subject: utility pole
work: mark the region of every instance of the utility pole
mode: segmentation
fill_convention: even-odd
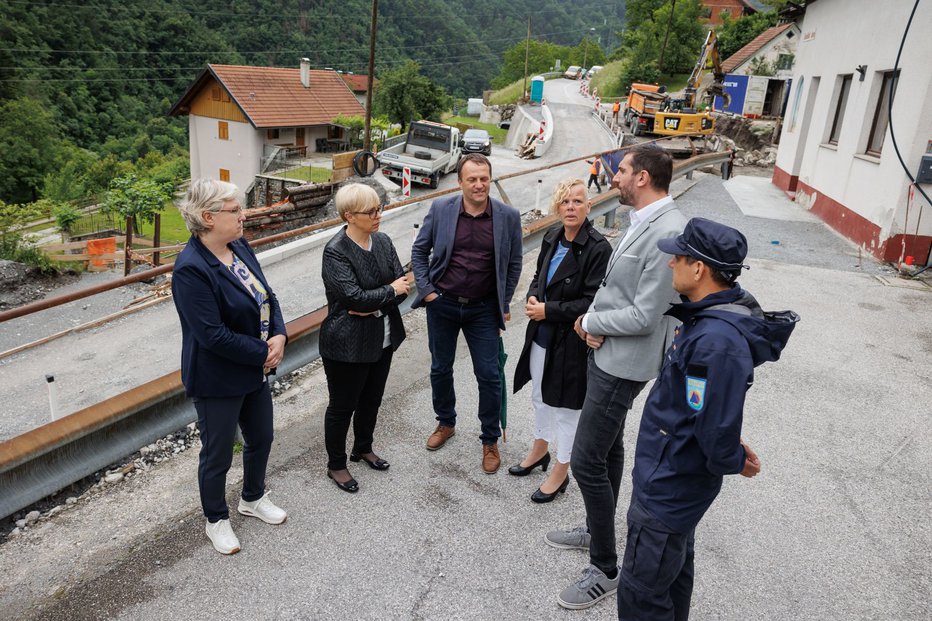
[[[674,15],[676,0],[671,0],[671,10],[660,54],[658,65],[658,70],[662,73],[664,69],[664,63],[665,49],[667,45],[669,35]]]
[[[588,38],[590,33],[594,33],[595,29],[590,27],[583,39],[584,45],[583,44],[584,50],[584,57],[582,65],[584,69],[588,67],[586,63],[587,59],[588,47]]]
[[[370,39],[370,47],[368,71],[365,117],[364,140],[363,148],[366,152],[371,150],[371,121],[372,99],[374,76],[374,64],[376,43],[377,21],[378,0],[372,0],[372,9]]]
[[[528,59],[529,51],[529,44],[531,23],[530,16],[528,14],[527,25],[526,50],[525,58],[524,77],[524,81],[522,93],[523,98],[527,92]]]

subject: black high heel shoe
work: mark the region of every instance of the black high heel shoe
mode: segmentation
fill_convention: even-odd
[[[387,470],[390,466],[389,462],[377,457],[374,461],[371,461],[360,454],[352,453],[349,458],[352,462],[363,461],[368,464],[370,468],[381,471]]]
[[[527,467],[521,466],[520,462],[508,469],[509,474],[516,476],[528,476],[536,467],[541,466],[542,472],[546,472],[552,457],[548,451],[546,454],[534,463]]]
[[[334,482],[337,487],[346,492],[351,493],[355,493],[359,491],[358,483],[355,479],[351,478],[348,482],[342,483],[336,480],[329,469],[327,469],[327,476]]]
[[[558,494],[565,493],[570,481],[569,476],[567,477],[557,490],[550,494],[544,493],[538,488],[531,496],[531,500],[536,503],[548,503],[554,500],[554,499]]]

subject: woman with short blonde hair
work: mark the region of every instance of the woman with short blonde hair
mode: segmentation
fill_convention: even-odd
[[[373,438],[377,417],[394,352],[406,337],[398,306],[409,293],[409,283],[389,236],[379,232],[382,210],[378,194],[370,186],[354,183],[342,187],[335,196],[335,205],[345,225],[326,245],[323,252],[322,273],[328,304],[328,314],[320,329],[320,353],[327,379],[329,401],[325,414],[325,442],[328,454],[327,474],[342,491],[356,493],[360,487],[347,468],[346,441],[351,420],[353,425],[354,441],[349,460],[355,462],[363,461],[373,470],[387,470],[390,464],[373,452]]]

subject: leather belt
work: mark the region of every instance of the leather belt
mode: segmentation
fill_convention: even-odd
[[[452,294],[435,288],[439,295],[463,305],[466,305],[478,303],[486,301],[492,298],[492,295],[487,295],[483,297],[475,298],[468,298]]]

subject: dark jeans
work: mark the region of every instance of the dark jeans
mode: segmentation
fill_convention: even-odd
[[[437,421],[445,426],[454,427],[456,423],[455,397],[453,371],[458,334],[462,330],[470,352],[474,373],[478,382],[479,396],[478,416],[481,424],[481,439],[483,444],[495,444],[500,436],[501,384],[498,365],[499,341],[498,309],[495,297],[483,301],[467,304],[462,304],[446,296],[442,295],[426,305],[429,347],[432,356],[431,379],[433,405]]]
[[[225,498],[226,475],[232,463],[234,438],[237,421],[244,437],[243,459],[244,477],[241,498],[248,502],[258,500],[265,492],[265,474],[273,437],[272,401],[269,385],[266,381],[258,390],[243,396],[223,398],[197,398],[193,399],[198,418],[198,424],[202,446],[199,456],[198,481],[203,513],[211,523],[230,517]]]
[[[595,183],[597,189],[600,193],[601,189],[598,180],[598,174],[590,174],[587,185],[587,189],[590,188],[593,183]]]
[[[346,442],[349,426],[352,418],[354,437],[353,454],[363,454],[372,452],[373,435],[393,354],[391,347],[385,347],[380,359],[373,363],[350,363],[323,358],[329,394],[329,401],[324,420],[325,442],[328,455],[328,469],[341,470],[347,468]]]
[[[654,518],[638,503],[633,494],[627,518],[628,533],[617,598],[619,621],[687,621],[694,579],[694,529],[687,533],[672,533]]]
[[[637,382],[615,377],[600,370],[590,355],[588,366],[587,392],[580,416],[571,457],[571,467],[585,503],[589,531],[591,535],[590,550],[590,562],[605,573],[613,573],[617,566],[615,531],[615,515],[624,462],[623,436],[626,416],[634,400],[647,382]]]

